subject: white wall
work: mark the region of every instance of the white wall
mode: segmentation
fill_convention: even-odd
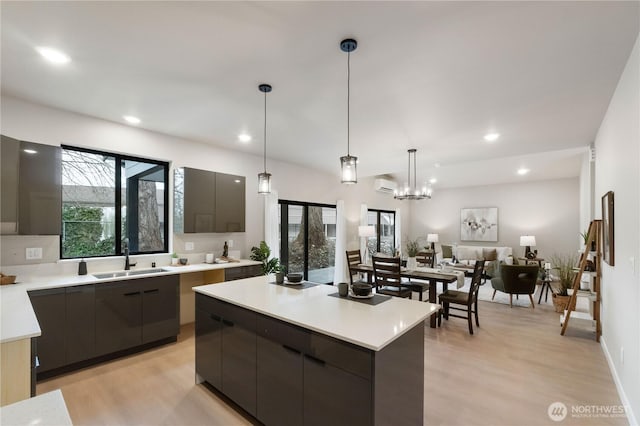
[[[520,235],[535,235],[539,255],[547,259],[554,253],[575,253],[578,248],[579,220],[579,187],[577,178],[571,178],[516,184],[504,184],[461,188],[443,189],[436,191],[432,200],[416,203],[413,208],[411,234],[423,236],[425,242],[427,233],[438,233],[440,242],[444,244],[455,242],[466,245],[482,245],[509,246],[513,248],[514,256],[524,255],[524,248],[519,246]],[[494,243],[460,242],[460,208],[498,207],[498,241]]]
[[[580,230],[587,230],[591,221],[594,217],[594,195],[593,197],[595,179],[594,164],[591,160],[591,156],[590,151],[587,151],[582,158],[579,180],[580,194]],[[581,237],[577,240],[582,243]]]
[[[240,250],[243,257],[247,257],[250,248],[264,238],[263,210],[264,204],[263,197],[257,193],[257,175],[263,168],[262,157],[182,139],[137,128],[35,104],[8,96],[3,96],[1,113],[2,133],[13,138],[51,145],[64,144],[127,154],[171,162],[171,168],[184,166],[246,176],[247,180],[246,197],[246,232],[230,234],[184,234],[172,238],[171,250],[185,255],[184,242],[194,242],[196,246],[195,252],[221,252],[223,241],[230,238],[234,240],[234,250]],[[357,185],[346,186],[340,183],[339,172],[339,159],[335,158],[336,174],[329,174],[279,161],[268,159],[268,170],[272,175],[272,185],[282,199],[333,204],[339,199],[344,199],[348,223],[348,247],[357,247],[357,227],[359,223],[360,203],[367,203],[370,208],[389,209],[403,208],[402,219],[408,224],[408,209],[388,195],[377,193],[373,190],[373,178],[359,180]],[[25,237],[15,236],[10,237],[1,236],[3,265],[38,263],[24,260],[24,246],[32,243],[23,241]],[[50,262],[58,258],[57,244],[46,244],[43,262]],[[171,212],[173,199],[170,195]]]
[[[640,281],[637,263],[640,259],[640,98],[640,38],[633,49],[597,135],[596,144],[595,184],[596,218],[602,218],[600,198],[608,191],[614,191],[614,211],[615,267],[603,262],[602,279],[602,342],[621,393],[631,405],[636,423],[640,412],[640,314]],[[624,363],[621,353],[624,348]]]

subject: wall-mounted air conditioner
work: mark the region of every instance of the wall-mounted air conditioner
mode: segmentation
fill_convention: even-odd
[[[396,182],[386,179],[379,178],[374,180],[374,188],[376,191],[391,194],[393,194],[396,189],[397,189],[397,185]]]

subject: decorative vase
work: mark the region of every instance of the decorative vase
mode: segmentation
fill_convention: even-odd
[[[275,275],[275,282],[278,284],[283,284],[284,282],[285,273],[283,272],[276,272]]]
[[[416,257],[409,257],[408,256],[406,265],[407,269],[411,270],[416,268],[417,266],[417,261]]]
[[[178,265],[178,263],[179,259],[177,258],[171,258],[171,265]]]
[[[565,296],[552,293],[552,299],[555,309],[556,313],[563,313],[565,309],[566,310],[569,303],[570,298],[571,297],[567,295]]]

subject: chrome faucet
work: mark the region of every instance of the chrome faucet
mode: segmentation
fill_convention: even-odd
[[[125,238],[123,242],[124,244],[125,263],[124,270],[130,270],[130,266],[131,267],[136,265],[136,263],[130,263],[129,254],[129,242],[128,238]]]

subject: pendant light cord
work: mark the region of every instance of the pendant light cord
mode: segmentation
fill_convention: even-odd
[[[266,125],[267,115],[267,93],[265,90],[264,95],[264,139],[263,137],[264,143],[264,173],[268,172],[267,171],[266,166],[266,145],[267,147],[266,140],[266,131],[267,123]]]
[[[347,87],[348,88],[347,93],[347,141],[348,145],[347,156],[350,156],[350,52],[348,52],[348,57],[347,66],[348,70]]]

